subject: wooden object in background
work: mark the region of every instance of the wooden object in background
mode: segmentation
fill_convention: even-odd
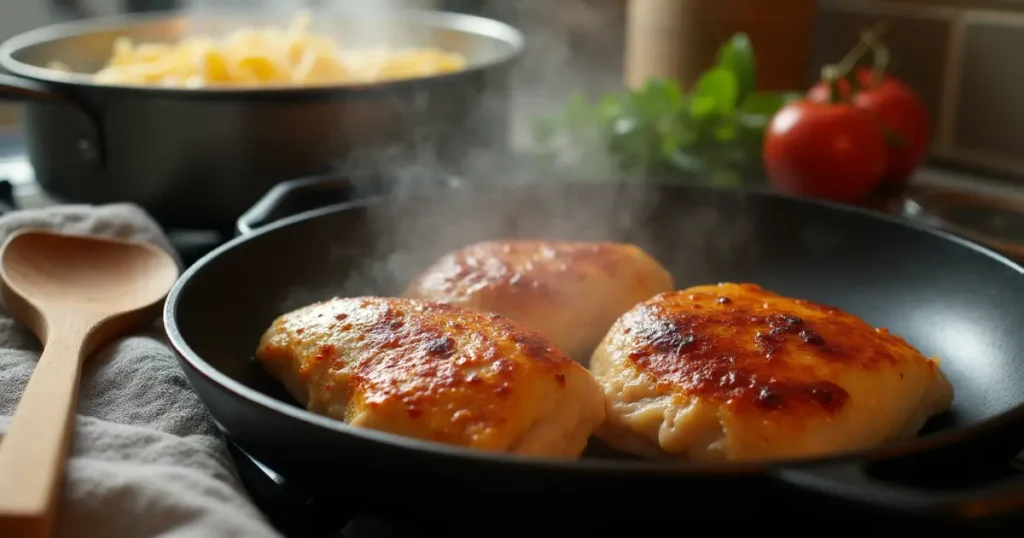
[[[713,63],[718,48],[736,32],[745,31],[752,40],[759,63],[758,88],[765,90],[787,90],[804,88],[808,83],[809,64],[811,55],[813,25],[816,12],[817,0],[729,0],[718,2],[707,0],[628,0],[625,65],[625,84],[635,88],[650,76],[673,78],[689,88],[700,74]]]
[[[44,349],[21,398],[9,428],[0,445],[0,537],[41,538],[51,534],[66,457],[74,424],[79,380],[83,362],[93,351],[120,335],[152,323],[167,292],[179,276],[176,262],[162,249],[148,244],[35,230],[25,230],[11,235],[0,252],[0,292],[11,315],[29,328],[44,344]]]

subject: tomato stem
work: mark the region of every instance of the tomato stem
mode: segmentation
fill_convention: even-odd
[[[842,97],[839,82],[843,77],[838,66],[834,65],[827,65],[822,68],[821,77],[827,84],[829,89],[829,97],[828,102],[832,104],[839,103],[842,99]]]
[[[856,46],[849,51],[835,66],[840,77],[852,71],[854,67],[868,51],[870,48],[869,44],[864,41],[866,40],[861,39]]]
[[[874,44],[878,43],[881,38],[887,30],[888,22],[884,19],[877,22],[869,29],[861,32],[860,39],[858,42],[836,65],[839,71],[839,76],[843,76],[852,71],[868,51],[875,53]]]
[[[829,102],[834,104],[852,96],[863,89],[855,71],[857,65],[869,51],[872,52],[876,74],[875,84],[880,81],[879,68],[883,74],[889,60],[888,50],[881,41],[881,36],[886,32],[888,25],[888,20],[882,19],[866,30],[862,31],[858,43],[837,63],[824,66],[821,72],[821,77],[829,86]],[[839,85],[841,80],[845,80],[849,86],[848,95],[844,96]]]
[[[878,32],[872,32],[868,31],[862,37],[862,41],[866,43],[870,46],[873,57],[873,84],[876,85],[880,84],[884,77],[890,62],[890,52]]]
[[[857,76],[855,71],[851,69],[844,78],[847,82],[849,86],[849,95],[851,97],[861,91],[863,88],[858,77]]]

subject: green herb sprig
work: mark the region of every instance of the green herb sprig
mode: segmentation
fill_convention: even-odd
[[[534,141],[543,167],[571,172],[578,177],[600,178],[612,176],[709,183],[719,185],[741,185],[750,177],[759,175],[761,164],[761,142],[766,127],[777,110],[800,94],[755,91],[756,60],[751,42],[745,33],[735,35],[720,48],[714,65],[702,74],[690,92],[684,92],[675,81],[658,78],[649,79],[640,89],[611,92],[593,103],[582,91],[571,94],[563,107],[553,115],[537,118],[534,127]]]

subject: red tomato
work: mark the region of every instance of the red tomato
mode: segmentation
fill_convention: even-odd
[[[763,153],[766,169],[774,187],[784,193],[828,199],[841,202],[854,203],[862,201],[877,187],[886,166],[886,147],[884,137],[870,113],[848,104],[831,104],[802,100],[790,103],[775,114],[767,129],[764,141]]]
[[[929,149],[931,136],[931,124],[926,107],[914,91],[904,83],[892,76],[886,76],[876,83],[873,69],[861,68],[854,72],[862,88],[853,98],[853,105],[872,112],[888,132],[897,136],[887,142],[889,146],[886,171],[883,177],[883,181],[897,183],[906,181],[914,170],[926,157]],[[809,100],[820,102],[829,102],[829,89],[826,82],[819,82],[806,94]],[[840,94],[844,98],[849,94],[849,84],[844,80],[840,80]]]

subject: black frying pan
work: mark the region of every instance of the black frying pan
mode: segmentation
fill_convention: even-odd
[[[497,526],[504,529],[545,516],[545,530],[558,521],[578,531],[586,520],[604,526],[619,518],[630,519],[634,532],[642,522],[666,523],[662,503],[670,503],[678,517],[786,514],[803,521],[841,506],[843,514],[884,507],[889,514],[927,515],[943,519],[943,524],[1007,521],[1022,514],[1024,482],[976,483],[1024,446],[1024,281],[1021,266],[969,242],[869,212],[763,193],[705,188],[561,182],[501,187],[489,185],[370,197],[309,211],[252,229],[298,201],[352,195],[344,181],[309,180],[277,187],[240,221],[241,235],[191,266],[171,292],[165,310],[166,329],[190,380],[225,432],[259,459],[312,490],[336,497],[340,511],[359,510],[445,520],[505,512],[502,501],[527,501],[530,506]],[[680,287],[722,281],[751,281],[778,292],[837,306],[906,337],[924,353],[938,355],[957,391],[953,411],[932,421],[920,438],[870,451],[817,460],[771,464],[654,464],[611,454],[596,446],[579,462],[563,463],[484,454],[351,427],[301,409],[250,359],[260,335],[274,317],[299,306],[336,295],[399,293],[413,275],[442,253],[477,240],[515,236],[635,241],[671,269]]]

